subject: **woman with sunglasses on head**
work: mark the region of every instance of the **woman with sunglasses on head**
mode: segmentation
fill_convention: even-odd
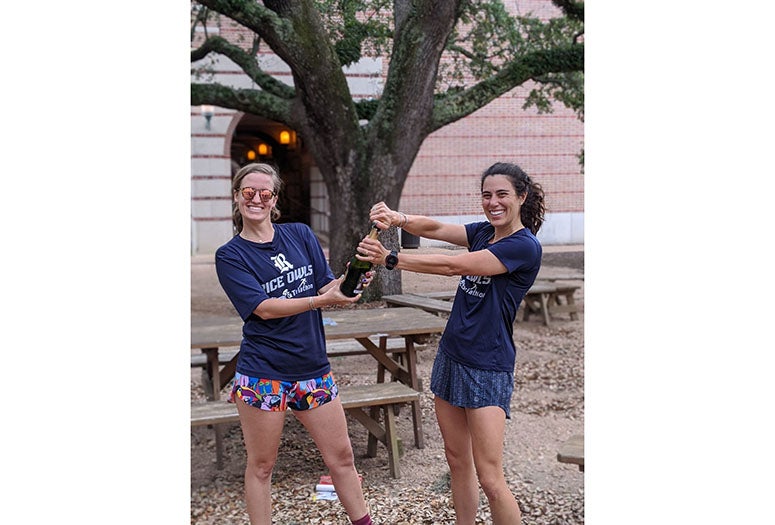
[[[360,259],[398,269],[422,273],[461,276],[450,316],[440,341],[431,376],[431,389],[435,397],[435,410],[445,447],[445,453],[450,470],[452,496],[456,514],[456,524],[472,525],[475,521],[479,500],[478,482],[488,498],[494,525],[515,525],[522,521],[519,507],[505,480],[502,463],[505,418],[509,420],[516,352],[512,337],[513,325],[519,305],[538,274],[543,250],[535,235],[544,221],[544,191],[518,165],[497,162],[483,173],[480,180],[481,202],[487,221],[464,224],[446,224],[424,216],[410,215],[391,210],[381,202],[372,207],[370,218],[382,229],[395,225],[414,235],[442,241],[468,248],[468,252],[457,255],[397,253],[386,249],[379,241],[366,238],[359,244]]]
[[[347,297],[338,290],[341,279],[335,279],[317,239],[309,227],[299,223],[273,223],[281,216],[276,204],[282,181],[276,171],[268,164],[254,163],[243,167],[236,173],[233,183],[233,214],[239,233],[216,251],[216,271],[221,285],[244,322],[243,333],[234,381],[228,400],[237,404],[246,450],[245,493],[248,514],[252,525],[269,525],[271,521],[271,479],[283,429],[286,408],[290,408],[312,437],[328,468],[339,499],[353,525],[372,524],[356,470],[344,412],[326,353],[321,307],[354,303],[360,296]],[[367,287],[373,275],[370,271],[364,280]]]

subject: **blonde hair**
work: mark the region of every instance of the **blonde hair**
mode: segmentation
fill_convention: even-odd
[[[234,198],[240,189],[242,180],[249,174],[254,173],[260,173],[270,175],[272,179],[272,191],[278,196],[283,184],[283,182],[275,168],[265,163],[252,163],[246,165],[239,169],[234,177],[232,185],[232,194]],[[232,199],[232,216],[236,229],[236,233],[242,232],[243,226],[243,220],[237,203]],[[282,215],[276,204],[271,210],[270,215],[270,220],[277,221]]]

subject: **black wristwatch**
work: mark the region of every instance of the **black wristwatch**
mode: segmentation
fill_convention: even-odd
[[[392,250],[385,258],[385,268],[388,270],[393,270],[398,263],[398,255],[396,250]]]

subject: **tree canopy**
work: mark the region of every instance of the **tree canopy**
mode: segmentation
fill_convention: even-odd
[[[548,19],[509,12],[500,0],[223,0],[201,0],[192,3],[192,62],[191,105],[210,104],[266,117],[298,130],[305,139],[326,184],[332,204],[330,258],[333,271],[339,272],[363,234],[371,205],[380,200],[397,207],[407,175],[424,139],[435,131],[465,117],[518,86],[534,81],[527,103],[542,112],[550,111],[555,100],[567,105],[583,120],[584,2],[552,0],[558,15]],[[361,101],[352,97],[343,68],[367,57],[390,57],[381,95]],[[221,55],[236,63],[257,88],[242,89],[221,85],[208,78],[208,57]],[[261,68],[257,54],[264,45],[286,63],[292,72],[293,87],[277,80]],[[252,37],[234,42],[207,32],[208,24],[213,18],[240,25]],[[398,272],[381,274],[384,293],[400,292],[400,278]]]

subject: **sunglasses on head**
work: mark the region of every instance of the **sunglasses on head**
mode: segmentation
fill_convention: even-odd
[[[255,188],[249,187],[244,187],[239,190],[244,198],[248,201],[252,201],[257,193],[262,201],[266,202],[270,201],[276,194],[272,191],[267,189],[259,190]]]

